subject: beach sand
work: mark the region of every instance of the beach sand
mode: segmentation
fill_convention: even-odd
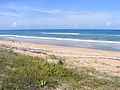
[[[82,66],[83,67],[88,67],[92,68],[91,67],[96,69],[97,70],[101,72],[103,72],[107,73],[111,75],[118,76],[120,77],[120,52],[111,51],[97,50],[93,49],[79,48],[69,47],[61,46],[57,46],[41,44],[35,44],[23,42],[4,41],[1,40],[0,43],[0,49],[6,48],[7,49],[11,48],[12,49],[17,52],[34,56],[42,56],[44,57],[46,55],[51,55],[51,54],[61,57],[65,57],[66,59],[66,63],[71,66],[73,67],[77,67],[78,68]]]

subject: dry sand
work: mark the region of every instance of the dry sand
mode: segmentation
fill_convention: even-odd
[[[1,40],[0,43],[0,45],[5,45],[12,46],[13,50],[16,46],[17,47],[16,51],[18,52],[27,54],[35,56],[33,55],[39,55],[39,56],[47,54],[53,54],[57,56],[64,57],[66,58],[66,63],[69,65],[76,67],[84,66],[88,67],[92,67],[99,71],[107,73],[111,75],[119,76],[120,78],[120,52],[109,51],[99,50],[91,49],[81,48],[77,48],[61,46],[57,46],[41,44],[35,44],[23,42],[4,41]],[[35,52],[32,52],[33,51]],[[41,52],[43,53],[40,53]]]

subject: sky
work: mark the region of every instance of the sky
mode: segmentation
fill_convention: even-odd
[[[0,29],[12,29],[31,28],[71,28],[69,29],[76,28],[76,29],[83,28],[101,28],[120,29],[120,0],[0,0]]]

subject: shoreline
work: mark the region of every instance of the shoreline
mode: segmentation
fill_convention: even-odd
[[[14,35],[10,35],[4,34],[6,35],[0,35],[1,39],[2,37],[3,39],[0,40],[4,40],[11,41],[15,39],[16,42],[25,42],[37,44],[41,44],[41,43],[38,42],[42,42],[42,44],[53,45],[54,46],[64,46],[68,47],[81,48],[93,49],[100,50],[111,51],[115,51],[120,52],[120,47],[119,49],[120,43],[119,41],[110,41],[104,40],[106,41],[102,40],[104,41],[100,40],[89,40],[85,39],[85,40],[80,39],[64,38],[47,37],[29,36],[19,35],[16,35],[12,34]],[[6,40],[5,38],[6,36],[7,38]]]
[[[97,70],[103,72],[111,74],[109,75],[119,76],[120,78],[120,52],[114,51],[112,51],[98,50],[94,49],[78,48],[62,46],[49,45],[43,44],[36,44],[24,42],[18,42],[6,41],[0,40],[0,47],[2,47],[3,49],[2,45],[4,46],[4,49],[10,48],[16,52],[29,55],[38,56],[45,56],[46,54],[49,55],[53,55],[61,57],[65,57],[66,59],[66,63],[71,66],[75,67],[79,67],[82,66],[95,68]]]

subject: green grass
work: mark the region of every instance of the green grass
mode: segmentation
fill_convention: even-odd
[[[93,69],[84,68],[74,69],[69,69],[64,67],[66,66],[62,65],[56,64],[46,62],[43,58],[37,57],[27,56],[15,53],[8,51],[0,51],[0,89],[5,90],[53,90],[57,88],[61,88],[63,90],[120,90],[120,78],[118,77],[114,77],[102,74]],[[63,58],[59,58],[53,55],[54,56],[48,56],[49,58],[54,59],[63,60]],[[92,75],[88,74],[90,73],[94,74]]]
[[[65,63],[65,58],[63,57],[58,57],[54,55],[51,54],[47,56],[46,59],[58,60],[56,61],[58,61],[57,64],[62,65],[66,64]]]

